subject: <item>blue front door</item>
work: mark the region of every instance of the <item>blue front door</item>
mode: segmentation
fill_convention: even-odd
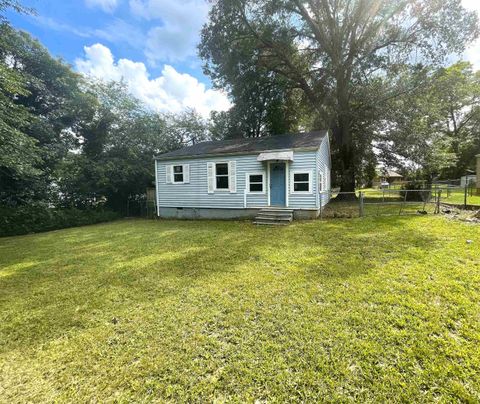
[[[277,206],[285,206],[286,200],[286,196],[285,167],[285,163],[275,163],[270,165],[270,204]]]

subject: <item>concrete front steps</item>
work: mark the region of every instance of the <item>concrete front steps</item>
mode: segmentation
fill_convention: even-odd
[[[260,210],[255,218],[253,223],[257,225],[271,225],[276,226],[283,225],[287,225],[291,223],[293,219],[293,209],[283,208],[273,208],[265,208]]]

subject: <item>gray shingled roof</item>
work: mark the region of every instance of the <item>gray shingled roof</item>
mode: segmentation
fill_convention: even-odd
[[[155,159],[162,160],[167,159],[191,157],[198,157],[210,155],[235,154],[250,154],[270,150],[298,149],[299,148],[319,147],[322,140],[328,133],[326,130],[303,133],[271,136],[267,137],[253,138],[246,138],[216,141],[203,142],[190,146],[156,156]]]

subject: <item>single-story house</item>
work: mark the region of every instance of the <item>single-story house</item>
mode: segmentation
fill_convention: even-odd
[[[380,185],[387,182],[391,185],[402,182],[404,179],[402,175],[395,171],[384,167],[380,167],[376,169],[376,176],[373,181],[373,186],[382,186]]]
[[[254,217],[260,209],[269,207],[290,208],[295,218],[314,218],[319,215],[321,207],[327,203],[330,186],[330,173],[331,169],[330,148],[328,130],[304,133],[281,135],[257,138],[248,138],[203,142],[153,157],[155,158],[157,216],[169,218],[229,218]]]

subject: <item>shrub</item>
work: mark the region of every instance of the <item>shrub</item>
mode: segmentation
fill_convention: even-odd
[[[9,236],[40,232],[58,229],[85,225],[109,221],[119,218],[119,214],[108,210],[98,209],[90,209],[82,210],[75,208],[53,208],[43,205],[27,205],[14,208],[4,206],[0,206],[0,236]]]
[[[421,202],[429,200],[431,196],[431,190],[430,186],[426,186],[424,182],[420,181],[413,181],[405,183],[403,186],[402,184],[402,189],[400,192],[401,197],[404,198],[406,193],[406,201],[419,201]],[[407,190],[412,191],[414,192],[408,192]]]

